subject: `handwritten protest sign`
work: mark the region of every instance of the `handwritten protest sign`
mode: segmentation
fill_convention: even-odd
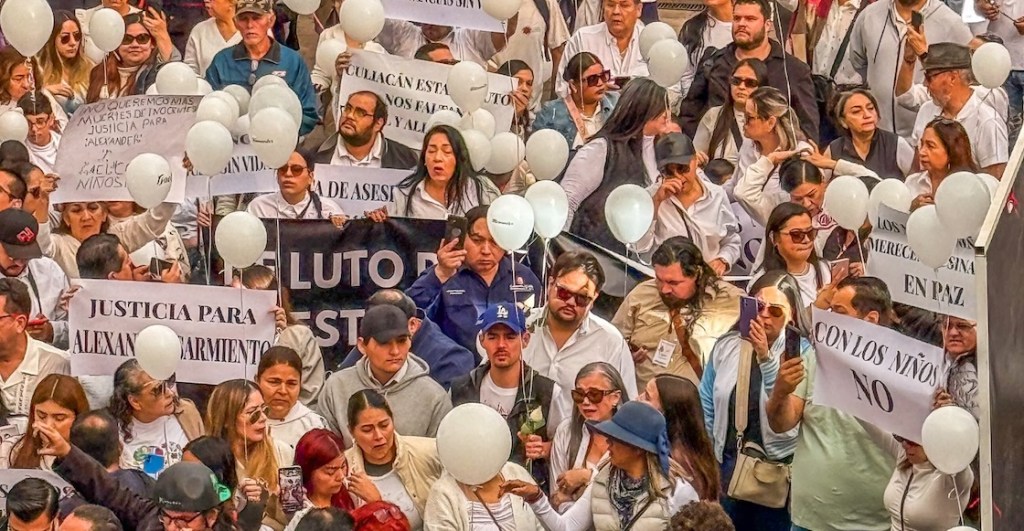
[[[126,167],[138,154],[153,153],[166,157],[172,169],[181,166],[185,148],[185,137],[195,121],[195,112],[201,96],[148,96],[140,95],[101,101],[80,107],[73,115],[61,139],[53,172],[61,176],[61,186],[50,196],[53,203],[112,200],[132,200],[124,179]],[[186,184],[184,180],[175,177],[167,201],[178,202],[183,201]]]
[[[53,486],[58,490],[60,499],[62,500],[75,494],[74,488],[55,473],[47,470],[31,469],[5,469],[0,471],[0,513],[7,517],[6,510],[6,506],[7,494],[16,483],[28,478],[36,478],[41,479]]]
[[[861,320],[831,312],[814,309],[813,339],[815,346],[815,367],[813,400],[817,405],[829,406],[871,423],[883,430],[920,442],[923,422],[932,410],[933,394],[942,381],[944,362],[942,349],[903,335],[896,331]]]
[[[481,0],[382,0],[383,7],[387,18],[445,26],[451,26],[453,21],[458,21],[459,28],[484,30],[494,32],[504,32],[503,23],[483,11]]]
[[[345,102],[353,92],[370,91],[383,98],[388,108],[388,120],[383,130],[384,136],[416,149],[421,148],[427,122],[434,112],[446,109],[458,112],[458,108],[447,94],[447,78],[452,66],[357,50],[353,50],[350,65],[340,84],[338,101]],[[496,74],[489,74],[489,93],[482,108],[492,113],[495,118],[497,132],[509,131],[514,111],[511,93],[515,85],[513,78]]]
[[[959,241],[951,258],[944,267],[934,270],[919,261],[908,243],[906,227],[909,215],[890,208],[883,204],[879,208],[879,214],[871,234],[868,270],[870,274],[883,280],[889,288],[894,301],[941,313],[972,320],[976,318],[975,255],[972,241],[965,239]]]
[[[135,356],[134,345],[137,333],[148,326],[158,324],[167,326],[176,332],[182,340],[182,355],[177,374],[178,381],[194,383],[217,384],[229,379],[254,377],[260,355],[273,345],[275,333],[275,321],[272,310],[276,305],[276,293],[272,291],[203,286],[98,280],[82,280],[75,283],[83,286],[71,301],[69,311],[72,375],[112,374],[125,360]]]
[[[315,168],[315,191],[319,196],[334,200],[350,218],[361,216],[365,211],[372,210],[393,202],[394,187],[412,172],[408,170],[386,169],[379,168],[334,166],[319,164]]]

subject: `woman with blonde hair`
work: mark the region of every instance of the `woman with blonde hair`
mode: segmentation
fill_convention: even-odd
[[[54,98],[66,112],[71,113],[85,101],[89,83],[89,76],[94,64],[84,53],[82,25],[70,11],[54,11],[54,25],[48,42],[37,56],[38,65],[43,77],[38,81]]]
[[[78,380],[70,376],[59,374],[50,374],[39,381],[31,398],[28,423],[23,436],[15,442],[5,441],[0,446],[0,469],[40,469],[51,470],[54,457],[41,457],[38,452],[42,446],[35,427],[37,423],[48,424],[59,432],[66,440],[70,439],[70,431],[77,417],[89,411],[89,405],[84,391]]]

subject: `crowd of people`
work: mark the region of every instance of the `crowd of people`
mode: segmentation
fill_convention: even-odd
[[[343,0],[323,0],[311,40],[300,28],[306,19],[273,0],[135,1],[50,0],[55,26],[38,57],[0,47],[0,110],[20,110],[28,124],[27,139],[0,144],[0,468],[49,471],[20,481],[6,491],[6,529],[427,530],[945,530],[965,522],[979,526],[978,464],[952,476],[933,467],[922,445],[815,401],[816,353],[810,337],[811,308],[849,316],[942,348],[948,361],[932,407],[960,406],[979,418],[976,322],[894,302],[894,287],[869,274],[871,222],[856,231],[840,227],[822,205],[830,182],[841,176],[858,177],[869,190],[887,178],[906,182],[915,209],[932,204],[943,180],[962,170],[1001,178],[1020,128],[1024,87],[1024,11],[1012,2],[978,0],[983,22],[966,25],[954,0],[710,0],[677,31],[688,66],[677,84],[666,87],[650,79],[640,35],[658,16],[655,2],[644,0],[532,0],[499,33],[389,19],[373,43],[347,38],[337,20]],[[111,375],[72,375],[67,308],[78,280],[212,284],[217,263],[199,236],[235,210],[270,219],[329,220],[342,229],[354,218],[466,219],[466,238],[438,242],[436,261],[405,289],[382,289],[367,299],[350,354],[337,366],[326,362],[315,329],[300,319],[274,269],[257,265],[233,272],[234,286],[278,292],[275,345],[261,355],[254,380],[234,379],[206,388],[152,376],[133,358]],[[62,176],[53,173],[69,118],[85,104],[147,93],[163,66],[182,60],[216,90],[235,84],[250,90],[263,77],[280,76],[302,104],[297,148],[276,173],[278,191],[166,202],[148,210],[130,201],[51,202]],[[421,145],[409,146],[390,138],[386,95],[363,90],[338,98],[353,53],[341,51],[330,70],[303,60],[333,39],[353,50],[445,64],[469,61],[514,79],[512,132],[524,139],[545,128],[564,136],[572,155],[559,180],[570,205],[565,231],[606,249],[622,249],[606,219],[608,197],[622,185],[639,185],[653,197],[654,219],[634,248],[654,270],[605,313],[598,301],[612,272],[590,251],[565,251],[534,271],[498,244],[488,224],[488,205],[504,194],[522,194],[537,181],[526,162],[500,175],[475,167],[460,128],[438,124],[425,132]],[[434,438],[450,410],[469,403],[485,404],[506,419],[513,446],[506,465],[488,483],[468,486],[444,470]],[[390,203],[369,212],[350,212],[314,191],[316,164],[407,170]],[[993,41],[1009,49],[1013,69],[1003,88],[982,88],[972,73],[972,52]],[[753,447],[762,462],[785,471],[784,485],[770,497],[749,495],[737,484]],[[91,17],[106,7],[123,16],[125,36],[115,52],[99,54],[89,34]],[[154,272],[131,256],[147,245],[171,266]],[[743,235],[739,214],[760,228],[761,250]],[[756,300],[756,314],[741,318],[741,297]],[[42,478],[57,476],[72,488],[61,489]],[[533,308],[523,304],[522,292],[536,294]]]

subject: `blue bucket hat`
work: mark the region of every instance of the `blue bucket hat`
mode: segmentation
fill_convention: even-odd
[[[666,419],[660,412],[648,404],[636,401],[630,401],[620,406],[616,412],[610,420],[597,423],[588,421],[587,425],[590,430],[620,442],[656,455],[660,466],[665,475],[669,475],[669,449]]]

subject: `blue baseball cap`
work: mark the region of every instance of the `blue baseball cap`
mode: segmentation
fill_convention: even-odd
[[[498,324],[502,324],[508,327],[518,334],[522,334],[526,328],[526,318],[524,313],[517,305],[510,303],[497,303],[488,306],[481,316],[477,323],[481,327],[480,332],[486,332],[494,326]]]

